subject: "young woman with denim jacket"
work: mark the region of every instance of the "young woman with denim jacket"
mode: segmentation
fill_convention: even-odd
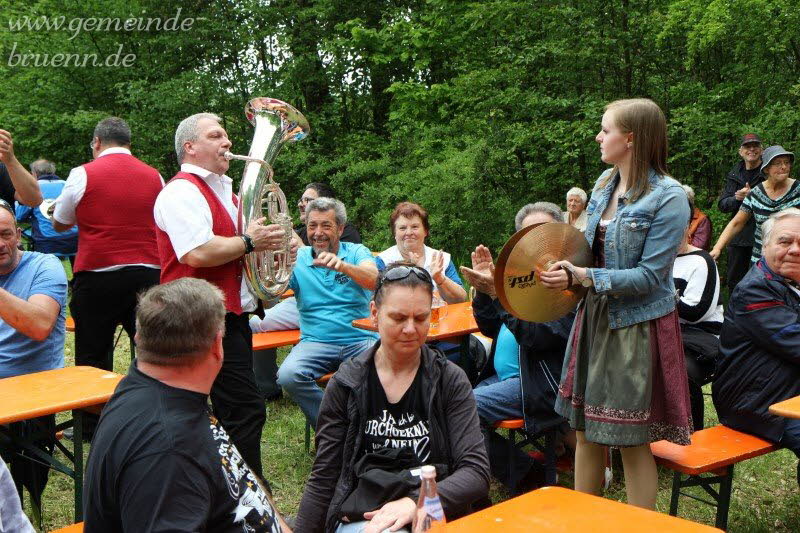
[[[688,445],[692,427],[685,365],[677,317],[675,289],[670,272],[690,216],[686,194],[678,182],[666,174],[667,144],[665,117],[659,107],[647,98],[616,101],[607,105],[596,140],[600,145],[601,159],[614,167],[601,175],[588,202],[586,236],[594,256],[594,268],[581,268],[562,260],[540,276],[544,286],[564,291],[571,282],[591,287],[579,307],[568,345],[555,409],[577,430],[578,443],[575,465],[575,489],[598,494],[604,474],[604,445],[621,447],[629,503],[654,509],[657,489],[657,472],[649,443],[662,439]]]

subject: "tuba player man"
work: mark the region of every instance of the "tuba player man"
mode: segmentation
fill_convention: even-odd
[[[252,368],[252,335],[248,322],[249,314],[257,308],[257,298],[249,291],[244,274],[243,255],[253,251],[277,250],[282,246],[284,231],[279,225],[261,225],[262,219],[253,221],[240,235],[237,226],[239,200],[232,190],[232,179],[225,175],[230,163],[223,155],[232,145],[218,115],[199,113],[186,118],[179,124],[175,136],[175,147],[181,168],[158,196],[154,210],[156,224],[162,283],[185,277],[205,279],[218,287],[224,295],[226,312],[223,342],[224,360],[222,368],[211,389],[210,396],[215,413],[252,470],[262,478],[260,446],[261,433],[266,417],[264,404],[257,389]]]

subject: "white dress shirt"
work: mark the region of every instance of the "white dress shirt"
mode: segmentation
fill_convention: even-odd
[[[56,206],[52,217],[58,222],[65,225],[77,225],[76,210],[85,193],[87,184],[87,174],[84,166],[78,166],[71,170],[61,194],[55,201]],[[130,266],[142,266],[150,268],[160,269],[160,265],[137,263],[116,265],[93,270],[97,272],[118,270]],[[132,155],[129,149],[121,147],[111,147],[102,151],[97,158],[113,154],[121,154]],[[164,179],[159,175],[163,187]]]
[[[210,241],[214,236],[211,210],[199,189],[187,180],[171,180],[158,196],[154,208],[155,224],[168,235],[179,262],[184,263],[184,257],[190,251]],[[197,175],[207,183],[228,212],[234,225],[238,230],[238,209],[232,202],[232,179],[225,175],[218,175],[192,164],[183,163],[180,171]],[[240,291],[242,311],[249,312],[256,309],[256,298],[250,291],[243,275]]]

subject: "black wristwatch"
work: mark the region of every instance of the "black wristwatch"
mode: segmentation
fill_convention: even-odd
[[[243,239],[245,246],[245,254],[252,252],[255,248],[255,247],[251,238],[246,234],[242,234],[241,237]]]

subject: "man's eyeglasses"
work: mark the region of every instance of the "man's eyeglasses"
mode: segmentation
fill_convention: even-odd
[[[430,274],[424,269],[416,266],[408,265],[400,265],[387,269],[379,278],[374,292],[377,292],[385,282],[393,282],[402,280],[413,274],[422,281],[433,284]]]
[[[15,211],[13,207],[9,203],[2,199],[0,199],[0,208],[3,208],[10,212],[13,215],[15,215]]]

